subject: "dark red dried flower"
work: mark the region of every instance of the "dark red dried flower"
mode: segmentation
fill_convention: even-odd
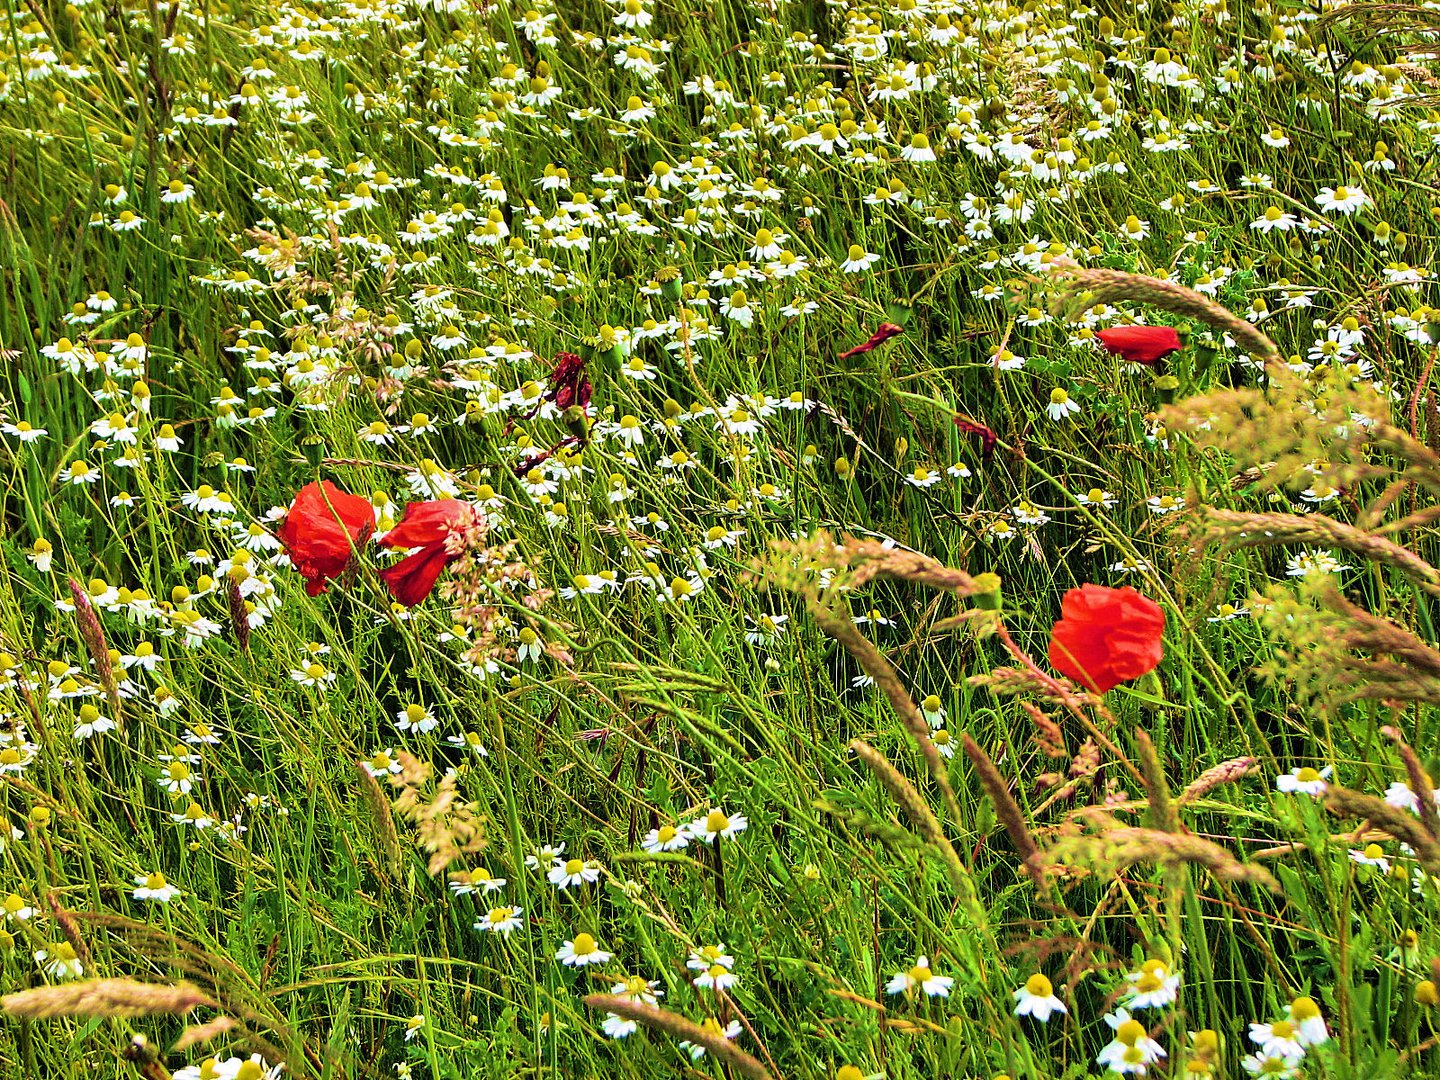
[[[987,459],[991,457],[998,441],[998,436],[994,431],[984,424],[962,415],[955,415],[952,419],[959,430],[967,434],[977,434],[982,437],[983,445],[983,454]]]

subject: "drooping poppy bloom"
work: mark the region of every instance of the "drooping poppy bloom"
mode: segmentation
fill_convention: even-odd
[[[847,360],[857,355],[868,353],[889,339],[903,332],[903,327],[890,323],[882,323],[867,341],[842,352],[838,354],[838,359]]]
[[[373,507],[368,499],[346,493],[328,481],[310,482],[298,492],[286,517],[277,534],[295,568],[306,580],[306,592],[313,597],[327,590],[326,582],[340,576],[349,564],[354,550],[365,543],[374,531],[375,521]]]
[[[1096,332],[1096,336],[1108,352],[1118,355],[1128,362],[1152,366],[1162,358],[1183,348],[1177,330],[1170,326],[1126,325],[1103,329]]]
[[[409,503],[400,521],[379,542],[384,546],[395,549],[419,549],[392,566],[380,571],[380,576],[396,600],[408,607],[416,606],[428,596],[446,566],[463,556],[485,527],[483,517],[470,503],[453,499]]]
[[[987,460],[991,457],[998,442],[998,435],[986,425],[967,416],[958,414],[952,417],[953,422],[962,433],[980,435],[982,440],[983,454]]]
[[[1116,589],[1090,583],[1068,591],[1062,600],[1062,617],[1053,627],[1048,656],[1053,668],[1097,693],[1104,693],[1123,682],[1133,680],[1157,667],[1163,655],[1164,613],[1160,606],[1128,586]]]

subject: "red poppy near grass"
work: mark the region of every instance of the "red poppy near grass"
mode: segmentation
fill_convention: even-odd
[[[306,592],[313,597],[327,590],[326,582],[340,576],[349,564],[354,550],[365,543],[373,532],[375,523],[372,504],[367,499],[346,493],[328,481],[310,482],[298,492],[277,534],[296,570],[306,579]]]
[[[1108,352],[1121,356],[1127,362],[1152,366],[1162,358],[1181,349],[1182,343],[1176,330],[1171,326],[1125,325],[1096,331],[1096,336]]]
[[[429,595],[446,566],[464,555],[475,530],[483,527],[483,519],[470,503],[453,499],[409,503],[399,523],[380,539],[380,545],[394,549],[419,549],[379,574],[396,600],[408,607],[418,605]]]
[[[1163,656],[1164,613],[1160,606],[1128,586],[1117,589],[1089,583],[1068,591],[1062,600],[1062,617],[1053,627],[1048,656],[1053,667],[1096,693],[1104,693],[1121,683],[1135,679],[1156,668]]]

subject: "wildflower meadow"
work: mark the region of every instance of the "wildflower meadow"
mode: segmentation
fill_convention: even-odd
[[[1440,1076],[1440,374],[1440,297],[1430,282],[1440,226],[1440,4],[1360,0],[149,0],[6,0],[0,51],[0,1080],[463,1080],[493,1078],[1381,1080]]]

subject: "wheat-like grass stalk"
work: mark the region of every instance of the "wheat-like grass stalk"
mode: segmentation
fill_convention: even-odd
[[[969,899],[974,899],[974,889],[968,873],[951,844],[945,836],[940,823],[919,793],[883,754],[861,739],[854,739],[849,747],[876,777],[905,812],[918,832],[941,857],[957,893]]]
[[[1196,291],[1172,281],[1123,271],[1103,268],[1083,268],[1073,265],[1059,265],[1052,276],[1064,283],[1065,289],[1054,302],[1057,313],[1074,313],[1101,303],[1112,304],[1128,301],[1148,304],[1177,315],[1194,319],[1230,336],[1264,361],[1280,362],[1281,354],[1274,342],[1254,325]]]
[[[1182,828],[1177,808],[1171,797],[1169,788],[1156,747],[1146,731],[1136,728],[1135,737],[1141,769],[1148,797],[1150,820],[1155,827],[1166,832],[1179,833]]]
[[[1257,758],[1245,756],[1229,760],[1207,770],[1188,785],[1176,800],[1177,805],[1183,805],[1202,798],[1211,791],[1225,784],[1235,782],[1253,773],[1257,766]]]
[[[1432,595],[1440,595],[1440,571],[1410,550],[1384,538],[1322,514],[1252,513],[1208,507],[1203,510],[1203,526],[1194,537],[1197,554],[1213,544],[1228,548],[1254,548],[1309,543],[1344,549],[1373,562],[1397,568]]]
[[[171,985],[150,984],[122,978],[105,978],[20,991],[0,997],[0,1010],[12,1017],[30,1020],[45,1020],[64,1017],[101,1018],[134,1018],[153,1015],[181,1014],[199,1007],[214,1006],[215,1002],[197,987],[186,983]]]
[[[1363,819],[1413,848],[1417,859],[1429,874],[1440,874],[1440,840],[1426,828],[1421,820],[1407,811],[1390,805],[1382,799],[1346,788],[1332,786],[1326,791],[1326,807],[1335,813]]]

